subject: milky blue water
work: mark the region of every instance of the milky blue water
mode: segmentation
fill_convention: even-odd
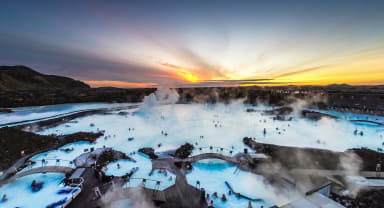
[[[124,103],[124,104],[97,103],[75,103],[73,104],[68,104],[50,105],[44,106],[26,107],[12,108],[13,113],[0,113],[0,124],[10,123],[38,119],[54,116],[61,114],[67,114],[72,112],[76,112],[86,110],[98,109],[107,107],[109,108],[126,106],[131,104]]]
[[[57,191],[70,188],[59,185],[61,181],[64,177],[64,174],[56,173],[48,173],[46,174],[36,174],[23,177],[18,179],[14,182],[0,187],[0,194],[2,198],[5,193],[8,199],[6,202],[0,202],[0,208],[12,208],[16,207],[27,208],[42,208],[47,206],[53,203],[64,199],[68,200],[73,196],[70,194],[58,194]],[[42,189],[37,192],[33,192],[30,186],[33,180],[44,183]]]
[[[209,151],[206,147],[215,146],[233,150],[233,155],[247,147],[241,142],[244,137],[253,137],[259,142],[291,146],[321,148],[340,151],[356,147],[366,147],[375,150],[383,145],[384,126],[361,123],[352,123],[342,119],[337,120],[324,118],[319,121],[310,121],[296,117],[291,121],[276,121],[270,116],[264,115],[260,110],[271,108],[267,106],[252,107],[238,103],[233,103],[229,105],[218,104],[214,105],[201,104],[185,105],[161,105],[148,108],[133,109],[125,110],[129,115],[119,115],[117,111],[111,114],[86,116],[65,124],[39,132],[39,134],[67,134],[82,131],[96,131],[105,130],[105,136],[99,138],[95,144],[84,142],[69,144],[62,148],[75,148],[72,152],[65,152],[61,150],[55,150],[35,156],[32,160],[37,161],[37,167],[41,159],[48,159],[51,164],[56,163],[56,159],[61,159],[61,165],[70,165],[67,161],[71,161],[91,147],[99,148],[106,147],[111,147],[132,156],[138,162],[124,161],[119,161],[108,165],[107,174],[119,176],[126,174],[134,167],[140,167],[133,177],[139,179],[132,184],[137,187],[141,182],[140,178],[146,178],[162,181],[161,190],[173,185],[174,179],[169,181],[170,172],[168,177],[157,172],[149,177],[151,163],[149,159],[137,153],[138,149],[144,147],[152,147],[158,152],[174,149],[186,142],[190,142],[197,147],[193,154],[201,153],[199,148]],[[210,160],[209,165],[203,162],[194,164],[194,170],[187,175],[190,185],[194,185],[199,178],[202,186],[209,192],[227,193],[228,190],[223,181],[229,181],[236,191],[243,193],[251,197],[260,197],[266,200],[261,204],[270,205],[276,203],[280,197],[275,195],[272,188],[264,184],[262,177],[242,171],[235,173],[236,167]],[[249,203],[245,200],[227,196],[228,201],[224,203],[214,198],[214,203],[221,207],[243,207]],[[246,108],[254,108],[258,111],[250,113],[246,112]],[[363,136],[353,134],[355,130],[359,132],[363,131]],[[117,162],[121,165],[120,169],[117,168]],[[268,133],[263,134],[264,127]],[[127,138],[135,138],[129,142]]]
[[[209,159],[196,162],[193,166],[193,170],[187,175],[187,179],[190,185],[196,186],[196,182],[200,181],[200,187],[205,189],[206,193],[211,197],[207,200],[208,204],[213,199],[215,207],[231,207],[235,208],[248,207],[248,200],[243,198],[238,198],[233,194],[229,195],[229,189],[225,182],[226,181],[232,186],[233,190],[253,199],[258,199],[262,198],[266,201],[256,202],[252,202],[253,207],[260,207],[262,204],[265,208],[270,206],[275,202],[267,201],[270,193],[267,193],[267,185],[263,185],[263,177],[246,172],[238,170],[236,166],[216,159]],[[221,198],[224,193],[228,201],[222,201]],[[218,197],[213,196],[214,191],[218,193]]]

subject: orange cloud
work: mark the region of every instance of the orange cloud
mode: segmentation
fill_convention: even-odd
[[[157,84],[155,83],[136,83],[119,81],[103,80],[89,80],[85,81],[82,81],[93,87],[109,87],[128,88],[148,88],[157,87]]]
[[[190,70],[184,67],[171,64],[167,63],[159,63],[163,66],[173,69],[175,69],[177,74],[180,78],[189,82],[195,83],[199,81],[199,80],[198,76],[194,75]]]

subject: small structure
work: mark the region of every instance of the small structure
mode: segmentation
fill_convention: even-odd
[[[289,203],[280,207],[281,208],[322,208],[320,207],[329,208],[345,208],[344,206],[340,204],[329,198],[329,196],[331,192],[332,187],[332,183],[328,183],[321,186],[307,192],[305,197],[302,198]]]

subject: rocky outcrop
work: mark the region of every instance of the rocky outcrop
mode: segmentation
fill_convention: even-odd
[[[141,102],[145,96],[155,91],[155,88],[135,89],[105,88],[104,87],[102,88],[87,88],[61,89],[53,90],[49,88],[45,90],[12,91],[0,91],[0,108],[22,107],[27,106],[34,106],[49,105],[69,103],[99,102]]]
[[[100,148],[96,149],[87,149],[88,152],[82,154],[74,160],[77,167],[90,167],[94,165],[96,162],[96,169],[99,170],[103,170],[101,169],[109,164],[109,163],[120,160],[134,160],[122,152],[114,150],[111,148]]]
[[[279,164],[288,169],[302,168],[306,169],[309,168],[322,169],[335,170],[341,168],[340,161],[341,156],[347,156],[347,154],[340,152],[335,152],[328,150],[305,148],[291,147],[260,143],[255,141],[251,138],[245,137],[243,140],[244,144],[255,150],[258,153],[262,153],[270,157],[272,163]]]
[[[71,78],[53,75],[46,75],[35,71],[25,66],[0,66],[0,108],[6,108],[30,106],[35,106],[59,104],[70,103],[95,102],[141,102],[145,96],[155,91],[155,88],[139,89],[125,89],[109,87],[92,88],[83,82],[75,80]]]
[[[150,159],[157,159],[158,157],[155,153],[154,149],[152,148],[148,148],[149,147],[145,148],[142,148],[138,150],[139,152],[144,154],[148,156],[149,156]]]
[[[0,109],[0,114],[3,113],[12,113],[13,112],[12,109],[4,108],[2,109]]]
[[[332,195],[331,198],[348,208],[362,208],[366,207],[373,208],[382,208],[384,203],[384,190],[361,190],[355,198],[351,198],[346,196],[340,196]]]
[[[103,167],[107,165],[112,162],[119,160],[131,160],[131,158],[124,153],[122,152],[110,149],[106,149],[108,150],[103,151],[99,156],[96,162],[98,168],[99,167]]]
[[[301,111],[301,116],[305,118],[309,118],[308,119],[317,121],[323,118],[324,117],[335,119],[337,119],[337,117],[335,116],[330,115],[318,112],[312,111],[305,110]]]
[[[47,136],[39,135],[34,133],[22,131],[14,128],[5,127],[0,129],[0,169],[4,169],[9,167],[17,160],[26,155],[39,151],[50,148],[54,146],[59,144],[59,141],[53,136]]]
[[[282,116],[291,114],[293,112],[293,108],[288,106],[284,106],[286,107],[282,107],[271,110],[266,110],[265,113],[271,115],[277,115]]]
[[[194,146],[193,145],[189,143],[185,143],[185,144],[179,147],[172,156],[183,159],[189,157],[189,156],[192,152],[194,148]]]
[[[50,135],[46,136],[24,131],[17,128],[5,127],[0,129],[0,169],[4,169],[9,167],[15,162],[19,159],[26,155],[33,154],[40,151],[48,151],[52,149],[56,149],[66,144],[75,142],[84,141],[95,142],[98,137],[102,135],[101,133],[84,132],[80,132],[72,134],[60,136],[54,135]]]
[[[46,75],[35,71],[25,66],[0,66],[0,90],[5,91],[33,90],[58,89],[67,89],[86,88],[90,88],[90,86],[80,81],[75,80],[71,78],[53,75]]]
[[[246,137],[242,140],[245,144],[259,153],[263,153],[270,157],[272,162],[278,163],[289,169],[297,168],[308,169],[312,168],[317,169],[338,170],[343,169],[345,161],[353,162],[361,165],[360,169],[364,171],[375,171],[377,163],[384,163],[384,153],[379,152],[364,148],[355,149],[351,149],[344,152],[337,152],[323,149],[305,148],[281,146],[277,145],[259,143],[250,138]]]
[[[96,133],[92,132],[78,132],[71,134],[67,135],[63,135],[61,139],[66,143],[72,143],[82,141],[87,141],[92,143],[96,141],[97,139],[98,138],[104,135],[103,133],[99,132]]]

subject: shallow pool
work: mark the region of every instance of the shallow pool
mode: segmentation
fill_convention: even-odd
[[[63,200],[69,200],[73,195],[69,193],[58,194],[59,190],[67,190],[70,188],[59,185],[61,181],[64,177],[64,174],[56,173],[48,173],[46,174],[35,174],[23,177],[18,179],[14,182],[0,187],[0,193],[1,197],[6,193],[8,200],[5,202],[0,202],[0,207],[5,208],[21,207],[24,208],[44,208],[53,203]],[[34,179],[38,182],[43,182],[43,185],[40,191],[36,192],[33,192],[30,185]]]
[[[267,191],[267,187],[263,182],[263,177],[258,175],[253,174],[239,170],[236,166],[232,165],[217,159],[206,159],[193,164],[193,169],[187,176],[188,183],[193,186],[198,186],[196,181],[200,181],[200,187],[205,189],[206,193],[210,195],[208,202],[213,199],[215,207],[241,208],[248,207],[249,200],[237,197],[233,194],[229,195],[229,188],[224,182],[228,182],[235,192],[238,192],[245,196],[255,199],[262,199],[265,201],[256,202],[252,202],[253,207],[258,207],[262,206],[267,207],[273,205],[274,201],[270,201],[275,196],[267,196],[272,192]],[[224,193],[226,195],[227,201],[223,202],[221,198]],[[212,194],[217,191],[218,196],[216,199]]]
[[[261,110],[271,108],[267,106],[254,107],[237,103],[227,105],[220,104],[212,105],[207,104],[175,105],[162,105],[145,108],[131,109],[125,114],[114,113],[102,115],[95,115],[79,118],[71,122],[38,132],[40,134],[67,134],[82,131],[96,131],[105,130],[105,136],[98,138],[96,144],[81,142],[66,145],[60,149],[73,148],[71,152],[56,150],[40,154],[31,159],[37,161],[36,166],[41,165],[41,159],[47,159],[53,166],[59,158],[59,165],[72,166],[68,163],[84,152],[85,149],[107,147],[111,147],[132,156],[138,162],[124,161],[119,161],[108,165],[107,174],[119,176],[127,173],[134,167],[139,167],[139,171],[132,177],[139,178],[150,178],[154,180],[161,180],[161,190],[175,183],[166,176],[155,172],[153,176],[148,176],[151,168],[150,160],[137,153],[138,149],[144,147],[152,147],[158,152],[173,149],[187,142],[195,145],[194,155],[211,151],[220,151],[223,147],[223,154],[229,155],[229,150],[233,151],[233,155],[247,148],[241,140],[245,137],[253,137],[259,142],[290,146],[320,148],[341,151],[351,148],[367,147],[376,150],[383,146],[384,126],[354,123],[341,119],[337,120],[326,118],[317,121],[312,121],[296,117],[291,121],[282,121],[274,120],[272,116],[264,115]],[[216,191],[220,194],[227,193],[228,189],[223,181],[228,181],[235,190],[250,197],[263,198],[264,202],[253,203],[257,205],[270,205],[274,203],[273,189],[263,184],[263,177],[236,170],[236,167],[221,162],[206,162],[196,163],[192,172],[186,176],[190,184],[195,186],[196,180],[200,180],[201,186],[211,193]],[[247,207],[249,201],[226,195],[229,201],[223,202],[218,199],[214,199],[215,204],[220,207]],[[250,113],[246,112],[246,108],[254,108],[258,111]],[[364,132],[363,136],[353,134],[355,130],[359,132]],[[143,181],[137,180],[134,185],[138,185]],[[117,169],[117,162],[121,165],[121,169]],[[209,146],[216,147],[210,151]],[[266,134],[262,133],[265,127]]]

